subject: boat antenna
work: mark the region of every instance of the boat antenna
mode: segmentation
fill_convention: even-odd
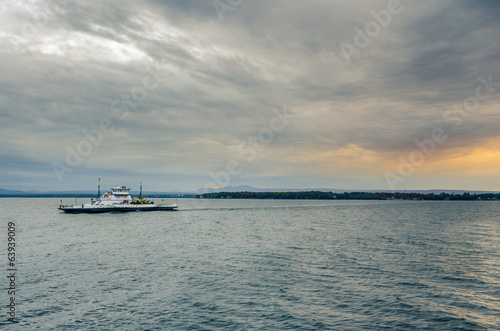
[[[142,199],[142,181],[141,180],[139,181],[140,185],[140,192],[139,199]]]
[[[98,188],[97,199],[101,198],[100,197],[100,182],[101,180],[98,176]]]

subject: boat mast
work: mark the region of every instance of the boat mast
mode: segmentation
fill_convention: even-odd
[[[100,196],[100,183],[101,179],[98,177],[98,187],[97,200],[99,200]]]
[[[140,192],[139,199],[142,199],[142,182],[140,179],[139,183],[140,181]]]

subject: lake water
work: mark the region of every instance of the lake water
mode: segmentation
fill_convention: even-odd
[[[60,199],[0,199],[2,226],[2,312],[0,328],[18,329],[53,329],[57,328],[155,330],[273,330],[317,330],[398,329],[473,330],[500,329],[500,202],[349,201],[209,200],[178,199],[180,211],[118,214],[61,214],[57,209]],[[7,221],[16,223],[17,266],[16,293],[18,325],[7,321]],[[63,203],[72,203],[75,199],[63,199]]]

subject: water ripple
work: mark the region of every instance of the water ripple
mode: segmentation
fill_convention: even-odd
[[[483,202],[330,201],[205,200],[201,209],[199,200],[179,199],[180,210],[174,213],[67,215],[57,212],[57,199],[18,199],[0,199],[3,215],[16,215],[19,231],[20,260],[19,265],[19,329],[76,329],[223,330],[283,329],[312,330],[396,329],[401,330],[430,329],[477,330],[500,329],[500,254],[498,250],[500,239],[500,204]]]

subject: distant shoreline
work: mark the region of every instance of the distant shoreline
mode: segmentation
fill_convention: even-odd
[[[222,192],[199,194],[164,194],[160,193],[152,194],[142,194],[147,198],[188,198],[211,199],[255,199],[294,200],[415,200],[438,201],[500,201],[500,193],[473,193],[465,192],[461,194],[448,193],[444,192],[438,194],[434,193],[400,192],[347,192],[341,193],[318,191],[300,191],[278,192],[257,192],[244,191],[240,192]],[[0,198],[57,198],[61,199],[70,198],[96,198],[96,194],[84,193],[27,193],[23,194],[10,194],[0,195]]]
[[[304,191],[299,192],[230,192],[208,193],[196,196],[197,198],[208,199],[258,199],[307,200],[408,200],[449,201],[495,201],[500,200],[500,193],[485,193],[471,194],[467,192],[462,194],[442,193],[438,194],[430,193],[394,192],[395,193],[381,192],[349,192],[339,193],[316,191]]]

